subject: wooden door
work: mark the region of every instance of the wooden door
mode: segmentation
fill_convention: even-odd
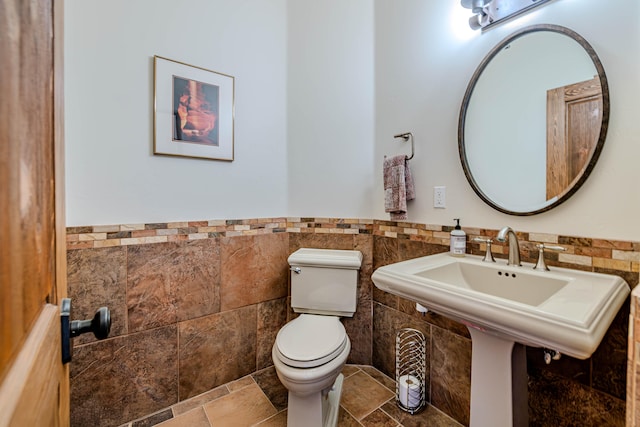
[[[0,321],[0,426],[65,426],[69,424],[69,393],[68,366],[61,363],[61,345],[59,301],[66,295],[65,229],[63,206],[63,152],[62,46],[63,2],[59,0],[0,0]]]
[[[599,138],[602,116],[602,109],[603,105],[601,84],[597,75],[593,79],[553,89],[547,92],[547,200],[556,197],[561,197],[581,175],[591,159]]]

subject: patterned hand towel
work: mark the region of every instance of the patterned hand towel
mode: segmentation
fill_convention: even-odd
[[[389,158],[385,157],[383,168],[384,180],[385,202],[385,212],[390,213],[390,220],[402,220],[407,219],[407,201],[415,199],[415,192],[413,180],[406,155],[400,155]]]

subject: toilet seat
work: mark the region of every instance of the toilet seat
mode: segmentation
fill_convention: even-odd
[[[332,360],[340,354],[347,344],[348,337],[339,317],[308,314],[303,314],[281,328],[276,337],[276,345],[281,361],[287,365],[300,368],[313,368],[324,364]]]

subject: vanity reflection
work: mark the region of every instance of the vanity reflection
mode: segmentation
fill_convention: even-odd
[[[460,114],[458,134],[460,157],[465,174],[474,191],[488,204],[498,210],[512,215],[531,215],[546,211],[568,199],[585,181],[595,164],[605,140],[609,114],[609,92],[604,70],[593,48],[578,34],[566,28],[553,25],[536,25],[519,31],[502,41],[486,56],[473,75],[464,97]]]

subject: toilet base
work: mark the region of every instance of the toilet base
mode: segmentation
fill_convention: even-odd
[[[323,427],[336,427],[338,420],[338,416],[343,382],[344,378],[343,374],[341,374],[337,377],[333,386],[327,395],[323,407]]]
[[[344,376],[341,373],[336,379],[332,387],[326,390],[306,396],[300,396],[289,392],[288,397],[288,402],[287,427],[336,427],[338,419],[340,401]]]

